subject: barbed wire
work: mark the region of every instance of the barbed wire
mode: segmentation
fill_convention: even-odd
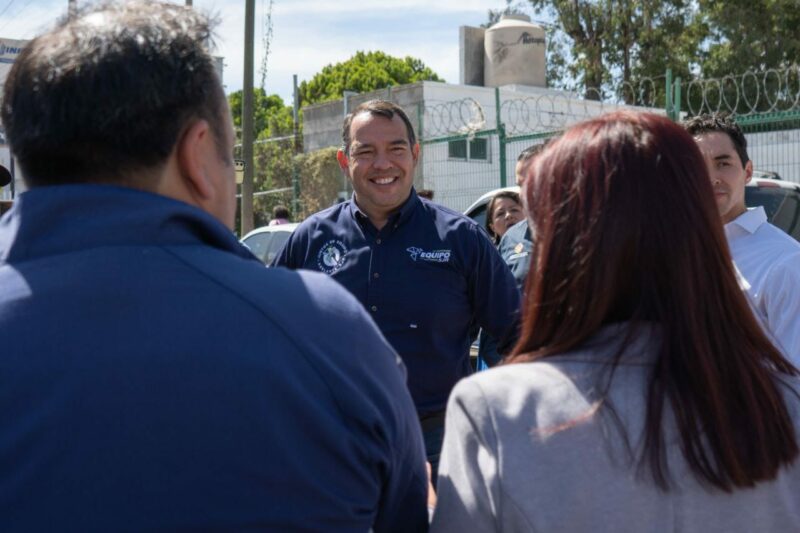
[[[424,138],[436,137],[449,135],[462,134],[472,135],[476,132],[486,128],[486,116],[482,107],[475,99],[467,97],[462,99],[426,106],[424,113]]]
[[[720,78],[695,78],[681,83],[686,109],[691,116],[703,113],[724,112],[733,113],[741,117],[754,114],[787,111],[800,108],[800,66],[793,65],[784,69],[769,69],[762,71],[749,70],[741,74],[728,75]]]
[[[502,101],[500,111],[500,121],[505,125],[507,135],[515,135],[560,129],[579,121],[628,105],[653,108],[659,100],[664,100],[664,80],[663,76],[655,78],[644,78],[635,82],[621,84],[614,88],[606,88],[602,91],[588,91],[581,95],[568,91],[517,97]],[[473,135],[478,131],[487,128],[487,116],[492,116],[472,97],[426,106],[424,118],[424,138],[433,138],[461,134]],[[659,109],[665,108],[662,102]]]

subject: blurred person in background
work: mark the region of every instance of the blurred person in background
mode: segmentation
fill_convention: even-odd
[[[290,222],[290,213],[287,207],[283,205],[279,204],[274,207],[272,213],[272,218],[268,225],[271,226],[277,225],[286,224]]]
[[[487,207],[487,213],[485,225],[486,229],[495,245],[499,244],[500,240],[509,228],[524,219],[524,214],[519,194],[513,191],[500,191],[491,199]]]
[[[510,268],[521,294],[524,288],[524,284],[530,265],[532,246],[532,236],[530,228],[523,211],[522,203],[518,194],[510,191],[503,191],[492,199],[487,209],[486,229],[490,236],[494,235],[495,225],[502,232],[497,239],[496,243],[501,256]],[[480,331],[478,355],[476,366],[476,370],[481,371],[496,365],[503,359],[498,353],[496,347],[496,341],[484,332]],[[515,169],[515,179],[518,186],[522,185],[525,169],[532,159],[547,142],[528,147],[519,154]],[[496,200],[502,195],[512,194],[502,200],[512,204],[514,200],[519,208],[506,213],[505,218],[512,217],[508,224],[490,224],[490,220],[496,216],[497,210],[494,206]]]
[[[800,383],[797,370],[772,344],[758,324],[737,281],[701,153],[690,136],[678,124],[658,115],[617,112],[572,127],[534,159],[523,187],[535,239],[535,263],[530,270],[521,338],[504,365],[460,381],[449,401],[433,531],[615,531],[780,532],[800,530],[800,468],[797,463],[800,428]]]

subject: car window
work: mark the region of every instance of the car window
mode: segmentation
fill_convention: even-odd
[[[468,216],[477,222],[480,227],[485,228],[486,213],[488,202],[486,202],[476,207],[472,212],[468,213]]]
[[[745,192],[745,202],[748,207],[763,206],[770,222],[795,238],[800,242],[800,192],[792,189],[772,187],[746,187]]]
[[[243,241],[257,258],[258,257],[262,262],[265,262],[265,257],[269,249],[269,244],[273,237],[273,233],[267,232],[258,233],[249,237]]]
[[[284,231],[273,232],[273,237],[270,243],[264,259],[265,264],[270,264],[281,250],[284,244],[292,233]]]

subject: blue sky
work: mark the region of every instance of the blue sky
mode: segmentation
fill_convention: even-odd
[[[488,10],[502,8],[506,3],[502,0],[274,0],[273,15],[273,38],[268,61],[267,92],[279,94],[288,104],[292,99],[292,74],[297,74],[300,81],[309,79],[325,65],[345,60],[359,50],[380,50],[393,55],[418,57],[448,82],[458,83],[458,28],[462,25],[476,26],[486,21]],[[225,58],[224,83],[228,92],[241,89],[243,76],[244,0],[193,0],[195,8],[219,14],[222,21],[217,30],[217,53]],[[67,8],[68,0],[0,0],[0,32],[0,37],[19,39],[31,38],[51,25]],[[256,0],[256,86],[260,84],[261,44],[263,16],[270,0]]]

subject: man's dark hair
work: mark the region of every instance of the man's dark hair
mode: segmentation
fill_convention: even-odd
[[[405,125],[407,131],[409,146],[413,148],[416,143],[416,136],[412,125],[407,115],[401,107],[391,102],[383,100],[370,100],[359,105],[349,114],[344,119],[342,132],[343,148],[343,152],[348,156],[351,139],[350,136],[350,128],[353,118],[362,113],[367,113],[374,115],[381,116],[390,120],[396,115],[400,117]]]
[[[557,136],[547,137],[543,142],[532,145],[522,150],[518,156],[517,161],[518,163],[522,162],[526,162],[533,158],[536,155],[543,151],[551,142],[557,138]]]
[[[287,207],[279,204],[273,208],[272,215],[273,219],[290,219],[290,213]]]
[[[727,134],[731,140],[743,166],[750,160],[747,151],[747,142],[745,137],[739,126],[732,117],[725,113],[715,113],[711,114],[703,114],[684,120],[683,125],[690,135],[695,136],[709,133],[718,132]]]
[[[188,123],[194,119],[205,119],[210,123],[221,157],[225,160],[223,108],[224,94],[212,60],[205,47],[210,41],[212,20],[188,7],[141,1],[119,4],[106,3],[81,10],[75,18],[61,20],[55,29],[38,37],[26,46],[12,67],[5,85],[5,98],[0,111],[11,149],[18,160],[29,186],[84,182],[125,183],[135,171],[157,167],[165,162]],[[136,185],[146,185],[137,177]]]

